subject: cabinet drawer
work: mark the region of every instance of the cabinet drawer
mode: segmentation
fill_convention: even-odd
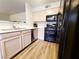
[[[30,33],[31,33],[31,30],[26,30],[21,32],[23,33],[21,34]]]
[[[31,33],[27,33],[22,35],[22,39],[25,39],[23,38],[27,39],[31,39]]]
[[[4,39],[12,37],[14,37],[21,34],[20,32],[11,32],[13,33],[9,33],[1,34],[0,36],[1,38],[0,39]]]

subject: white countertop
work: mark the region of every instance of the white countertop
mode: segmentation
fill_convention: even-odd
[[[28,28],[24,28],[12,29],[0,29],[0,34],[8,33],[12,32],[21,31],[29,29],[34,29],[34,27],[30,27]]]
[[[25,27],[27,28],[23,28],[11,29],[0,29],[0,34],[8,33],[12,32],[21,31],[29,29],[35,29],[35,27]],[[38,28],[37,26],[37,29],[44,28],[46,27],[39,26]]]

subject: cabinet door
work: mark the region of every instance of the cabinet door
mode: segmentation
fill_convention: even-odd
[[[38,39],[38,29],[34,29],[34,39]]]
[[[31,33],[29,32],[30,33],[26,33],[22,35],[22,47],[24,48],[31,43]]]
[[[7,59],[11,57],[15,54],[21,50],[21,36],[15,36],[17,37],[12,37],[4,40],[2,41],[1,42],[1,47],[3,59]]]

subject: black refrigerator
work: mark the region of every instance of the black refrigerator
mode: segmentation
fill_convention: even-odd
[[[64,24],[64,31],[62,33],[62,37],[60,41],[59,50],[59,59],[79,59],[79,0],[64,0],[64,10],[63,14]]]

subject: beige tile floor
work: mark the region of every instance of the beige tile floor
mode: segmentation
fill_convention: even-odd
[[[57,59],[58,55],[58,49],[59,45],[55,43],[45,42],[46,41],[37,40],[37,41],[33,43],[33,44],[28,47],[23,51],[15,57],[12,59]]]

